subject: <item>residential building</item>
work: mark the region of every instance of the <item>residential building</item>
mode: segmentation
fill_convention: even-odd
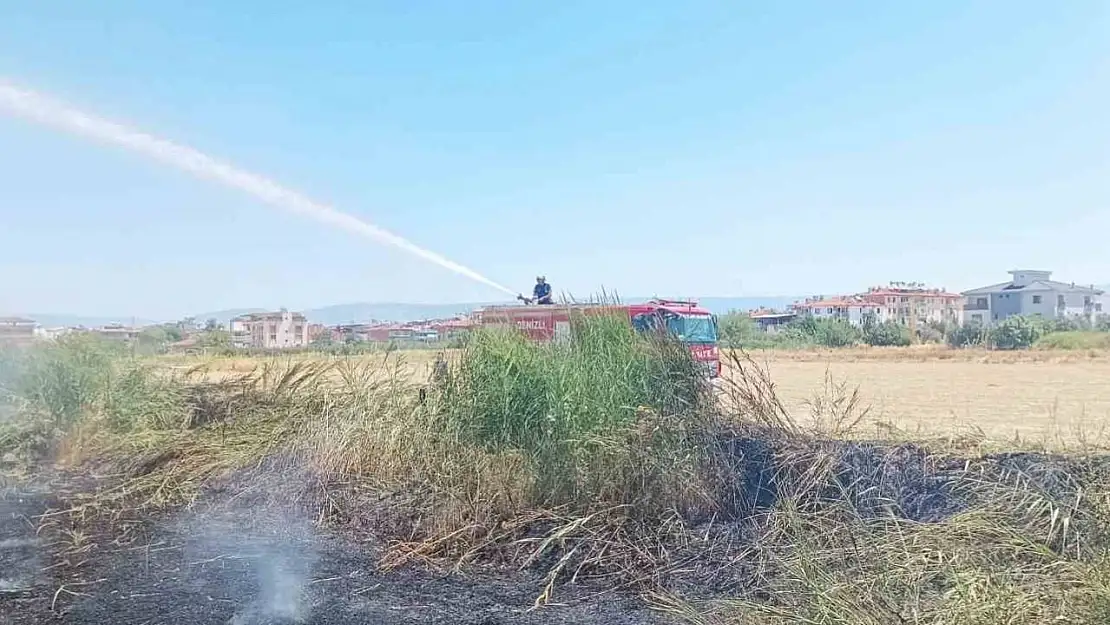
[[[1036,270],[1013,270],[1009,281],[982,287],[963,292],[965,318],[968,322],[991,325],[1013,315],[1039,315],[1050,319],[1069,318],[1093,318],[1109,310],[1104,309],[1109,305],[1104,291],[1093,286],[1085,286],[1051,280],[1052,271]]]
[[[104,339],[125,343],[129,343],[135,340],[141,332],[140,328],[133,327],[120,324],[110,324],[97,328],[90,329],[90,332]]]
[[[866,318],[877,318],[880,312],[881,305],[860,295],[840,296],[829,298],[818,296],[794,304],[794,310],[801,314],[807,315],[819,319],[841,319],[853,325],[861,326]]]
[[[249,314],[236,317],[230,320],[229,325],[230,340],[232,347],[239,348],[248,348],[252,346],[252,333],[251,329],[252,315]]]
[[[36,328],[35,335],[40,338],[47,340],[55,340],[74,331],[74,328],[64,327],[52,327],[48,328],[41,327]]]
[[[963,300],[961,295],[948,292],[942,288],[928,288],[922,283],[891,282],[888,286],[870,287],[861,297],[880,305],[877,320],[881,322],[890,321],[910,327],[929,322],[962,324],[963,315]]]
[[[758,309],[748,313],[750,317],[760,329],[766,332],[773,333],[777,332],[784,326],[797,318],[799,312],[795,311],[786,311],[786,312],[762,309]]]
[[[331,340],[338,343],[351,342],[365,342],[370,340],[371,324],[363,324],[356,323],[339,325],[330,328],[331,336]]]
[[[381,323],[353,324],[333,327],[332,338],[337,341],[361,341],[382,343],[395,342],[422,342],[433,343],[459,337],[469,331],[474,326],[473,321],[468,318],[456,318],[452,319],[438,319],[396,323]]]
[[[309,343],[315,342],[326,338],[330,338],[330,331],[325,325],[316,323],[309,323],[307,329],[307,339]]]
[[[309,324],[303,314],[282,309],[276,312],[253,313],[234,318],[229,324],[233,346],[239,346],[263,349],[277,349],[303,347],[309,343]]]
[[[36,337],[38,325],[34,320],[21,317],[0,317],[0,345],[22,345],[30,343]]]

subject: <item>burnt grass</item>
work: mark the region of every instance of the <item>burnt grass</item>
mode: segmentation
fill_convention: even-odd
[[[569,586],[560,590],[557,602],[540,609],[531,609],[544,580],[541,572],[477,565],[455,572],[450,566],[418,565],[387,571],[379,570],[384,545],[369,537],[353,536],[339,528],[317,530],[306,508],[294,502],[208,494],[213,499],[185,510],[138,519],[116,518],[81,524],[77,539],[69,515],[56,514],[64,502],[46,488],[72,488],[55,480],[51,483],[25,484],[4,490],[0,505],[0,623],[18,625],[45,623],[224,624],[238,625],[396,623],[495,625],[505,623],[587,623],[642,624],[664,622],[631,594],[606,592],[603,588]],[[99,487],[81,478],[78,492]]]
[[[18,625],[45,623],[225,624],[454,623],[464,624],[555,623],[641,624],[673,622],[671,616],[651,609],[636,593],[651,585],[690,597],[758,596],[752,564],[736,557],[759,538],[760,525],[783,497],[791,497],[803,510],[848,505],[861,518],[895,517],[933,524],[984,504],[984,485],[1030,491],[1068,506],[1088,481],[1104,475],[1109,464],[1104,457],[1079,459],[1038,453],[995,454],[967,458],[932,454],[920,446],[815,440],[784,440],[732,435],[716,441],[734,484],[728,508],[712,518],[690,520],[687,533],[671,545],[671,566],[645,574],[639,585],[561,578],[550,605],[533,608],[555,554],[524,569],[498,558],[479,558],[456,568],[451,561],[420,560],[386,571],[380,565],[390,541],[404,540],[405,518],[391,518],[391,498],[383,494],[378,504],[347,512],[345,523],[321,522],[320,486],[304,475],[268,467],[212,483],[198,501],[185,508],[154,513],[80,514],[66,511],[119,479],[53,474],[8,482],[0,496],[0,623]]]

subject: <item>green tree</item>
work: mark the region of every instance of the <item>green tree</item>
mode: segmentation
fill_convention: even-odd
[[[1110,332],[1110,314],[1100,314],[1095,320],[1094,325],[1094,329],[1098,331],[1105,332]]]
[[[169,323],[162,326],[161,327],[165,333],[165,339],[169,342],[177,342],[182,340],[183,336],[180,325],[175,323]]]
[[[843,319],[818,319],[811,316],[806,316],[790,325],[786,332],[787,339],[793,339],[799,342],[805,342],[831,348],[846,347],[858,344],[861,338],[860,330]]]
[[[141,329],[136,339],[135,346],[138,352],[144,354],[154,354],[163,352],[170,341],[169,334],[164,326],[156,326],[148,326]]]
[[[199,334],[197,338],[197,345],[205,349],[219,351],[231,349],[231,335],[227,330],[219,329],[209,331],[205,331]]]
[[[746,347],[756,342],[761,332],[754,320],[746,313],[735,311],[731,311],[718,319],[719,336],[721,344],[727,347]]]
[[[164,327],[155,325],[142,328],[139,333],[138,338],[139,342],[149,344],[160,343],[164,343],[168,341],[168,333]]]
[[[943,321],[930,320],[916,328],[917,339],[923,343],[935,343],[940,344],[945,342],[949,335],[957,329],[956,325]]]
[[[912,335],[908,328],[892,321],[877,323],[872,316],[867,318],[863,325],[861,335],[864,342],[873,346],[909,346],[912,342]]]
[[[996,348],[1005,350],[1024,349],[1031,347],[1040,337],[1046,333],[1047,327],[1043,319],[1015,315],[1006,318],[990,331],[991,342]]]
[[[989,333],[986,328],[978,324],[967,323],[950,331],[946,339],[949,346],[956,348],[963,348],[979,346],[986,344],[989,338]]]
[[[1042,324],[1044,333],[1058,332],[1091,331],[1094,327],[1091,320],[1085,317],[1062,317],[1049,320],[1043,320]]]

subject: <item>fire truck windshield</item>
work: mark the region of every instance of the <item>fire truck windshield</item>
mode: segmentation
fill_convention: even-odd
[[[718,341],[718,337],[716,319],[710,315],[683,315],[671,314],[666,316],[667,329],[685,343],[714,344]]]

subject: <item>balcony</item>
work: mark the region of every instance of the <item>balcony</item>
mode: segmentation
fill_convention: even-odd
[[[975,303],[973,304],[966,304],[962,307],[964,311],[987,311],[990,309],[988,303]]]

